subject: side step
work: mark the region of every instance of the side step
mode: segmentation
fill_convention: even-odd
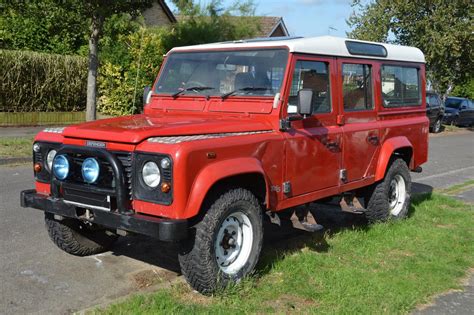
[[[363,207],[358,199],[358,198],[351,194],[346,194],[342,196],[344,197],[342,199],[341,197],[340,206],[342,211],[351,213],[356,214],[361,214],[365,212],[365,208]]]
[[[277,225],[281,227],[286,226],[286,222],[291,222],[293,228],[299,229],[308,232],[316,232],[321,231],[325,228],[321,225],[316,223],[316,221],[313,216],[309,210],[309,205],[307,206],[303,206],[295,209],[288,221],[288,216],[285,216],[285,219],[281,219],[278,213],[269,211],[266,212],[269,218],[271,223]]]
[[[290,219],[294,228],[302,230],[309,232],[316,232],[321,231],[325,228],[322,225],[318,224],[313,216],[309,210],[309,206],[306,206],[295,209],[295,210]]]

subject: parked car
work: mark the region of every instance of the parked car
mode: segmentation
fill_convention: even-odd
[[[470,126],[474,125],[474,103],[471,99],[456,97],[448,97],[445,102],[445,113],[443,121],[444,124],[450,124],[460,126]]]
[[[240,41],[174,48],[167,55],[150,95],[146,92],[144,114],[107,119],[61,128],[47,128],[36,136],[33,146],[35,189],[22,191],[22,206],[35,208],[45,212],[46,227],[53,242],[64,251],[79,256],[95,254],[109,249],[119,235],[142,234],[162,240],[179,242],[179,261],[184,276],[194,289],[207,294],[249,275],[257,264],[262,246],[264,217],[277,224],[287,221],[295,227],[310,232],[320,231],[322,227],[309,212],[309,203],[333,196],[342,196],[347,205],[356,204],[371,223],[405,218],[409,212],[411,191],[411,171],[418,172],[427,160],[429,123],[424,106],[425,59],[423,53],[416,48],[322,36],[324,37]]]
[[[426,110],[430,125],[430,131],[434,133],[440,133],[443,119],[445,110],[444,105],[439,95],[433,92],[426,92]]]

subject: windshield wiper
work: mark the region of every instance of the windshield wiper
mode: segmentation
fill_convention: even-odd
[[[202,91],[206,90],[215,89],[214,87],[200,86],[192,86],[194,87],[189,87],[178,91],[171,95],[173,97],[171,98],[175,98],[179,95],[187,91],[193,91],[197,92],[198,91]]]
[[[230,96],[236,93],[241,91],[245,92],[254,91],[264,91],[269,89],[270,88],[262,87],[246,87],[238,89],[237,89],[221,95],[222,100],[224,100]]]

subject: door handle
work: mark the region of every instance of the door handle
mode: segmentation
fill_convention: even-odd
[[[369,135],[367,138],[367,140],[370,144],[374,145],[378,145],[379,143],[379,137],[376,135]]]
[[[339,145],[338,142],[334,141],[330,141],[332,140],[325,142],[325,146],[332,151],[334,151],[338,149],[339,149]]]

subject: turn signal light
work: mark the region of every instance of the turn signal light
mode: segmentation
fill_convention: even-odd
[[[163,183],[161,186],[161,191],[164,193],[168,193],[170,191],[171,187],[169,183]]]
[[[41,172],[42,168],[42,167],[41,163],[38,162],[34,164],[34,171],[37,173]]]

